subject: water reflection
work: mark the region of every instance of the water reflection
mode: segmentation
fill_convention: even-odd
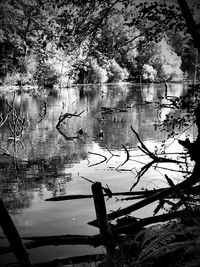
[[[78,201],[71,204],[47,204],[42,200],[48,197],[65,194],[89,193],[90,185],[80,179],[80,175],[86,176],[94,180],[107,179],[120,191],[127,190],[132,182],[132,177],[128,178],[124,184],[120,183],[121,176],[125,179],[128,175],[115,172],[108,165],[104,164],[89,168],[88,160],[91,164],[99,160],[87,152],[94,152],[110,156],[108,150],[118,153],[123,152],[123,145],[132,150],[137,150],[138,141],[129,126],[133,126],[143,140],[157,141],[162,140],[163,136],[154,130],[154,124],[158,119],[156,106],[163,101],[166,94],[166,89],[164,85],[158,84],[145,85],[141,86],[136,84],[123,84],[119,85],[97,85],[75,86],[71,88],[54,91],[28,92],[19,91],[13,98],[13,92],[5,92],[0,94],[0,112],[5,119],[9,109],[9,104],[13,103],[16,110],[25,120],[26,126],[23,131],[22,138],[15,146],[10,140],[11,132],[9,125],[9,118],[0,128],[1,145],[0,158],[0,190],[2,198],[12,214],[19,215],[15,217],[17,225],[24,215],[25,220],[32,221],[43,212],[48,217],[48,226],[46,230],[40,221],[36,222],[28,230],[25,225],[19,226],[22,233],[35,234],[46,232],[51,235],[53,230],[62,234],[67,232],[75,234],[79,230],[83,235],[84,231],[89,233],[97,231],[85,226],[90,217],[94,219],[94,210],[92,204],[87,201],[83,208]],[[176,96],[183,94],[183,85],[173,84],[168,87],[167,95]],[[61,126],[62,135],[56,128],[60,115],[68,113],[76,115],[83,112],[80,117],[71,116],[65,119]],[[76,218],[74,214],[79,214],[81,221],[72,219]],[[66,140],[65,136],[79,138],[73,138]],[[62,217],[66,210],[65,221]],[[120,164],[110,160],[111,164]],[[17,160],[11,156],[15,153]],[[170,111],[166,109],[165,113]],[[5,152],[11,155],[9,157]]]
[[[130,148],[137,147],[137,140],[130,128],[131,125],[139,134],[143,140],[160,138],[155,131],[153,125],[157,119],[157,111],[155,107],[155,103],[163,100],[166,93],[166,89],[164,85],[157,84],[143,85],[142,89],[140,85],[124,84],[120,85],[92,85],[78,86],[68,89],[59,90],[55,91],[27,92],[10,93],[2,93],[0,99],[0,111],[4,119],[9,111],[9,106],[12,102],[16,110],[21,110],[26,122],[26,126],[20,143],[13,144],[10,140],[9,118],[0,128],[1,143],[2,154],[6,150],[12,155],[15,149],[17,160],[17,170],[14,161],[12,157],[3,162],[4,167],[0,170],[3,178],[2,194],[6,192],[4,184],[16,177],[20,182],[25,180],[19,188],[29,188],[29,191],[33,190],[41,190],[41,185],[45,185],[55,195],[57,182],[49,182],[53,185],[48,187],[49,179],[65,178],[66,182],[70,181],[64,170],[69,169],[74,164],[89,157],[87,153],[95,142],[104,149],[115,150],[122,150],[122,144]],[[80,117],[72,117],[65,119],[61,126],[62,134],[55,127],[61,114],[67,113],[76,114],[83,112]],[[183,92],[183,86],[176,84],[168,87],[167,95],[181,95]],[[62,135],[72,137],[77,136],[77,138],[67,140]],[[8,191],[12,191],[9,187],[13,184],[10,182],[8,187]],[[1,158],[6,157],[1,154]],[[24,203],[24,207],[29,206]],[[105,113],[105,109],[109,111]],[[64,192],[63,188],[60,192]]]

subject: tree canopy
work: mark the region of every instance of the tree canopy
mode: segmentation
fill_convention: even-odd
[[[199,42],[194,33],[194,28],[188,15],[185,23],[185,17],[188,13],[183,2],[179,1],[149,1],[111,0],[103,1],[99,0],[75,1],[36,0],[32,1],[22,0],[3,0],[0,5],[1,9],[0,19],[1,27],[0,31],[1,79],[5,80],[8,73],[34,73],[35,69],[29,70],[27,66],[30,59],[35,62],[36,69],[47,63],[53,58],[59,58],[60,62],[70,59],[71,63],[67,65],[66,70],[68,76],[72,75],[74,80],[83,82],[83,78],[77,73],[85,72],[90,82],[94,82],[90,76],[91,60],[96,60],[96,64],[106,72],[108,77],[104,81],[110,81],[109,67],[113,59],[123,72],[125,68],[131,78],[136,78],[140,76],[151,78],[148,72],[152,70],[155,79],[160,80],[179,75],[183,72],[190,76],[194,75],[194,60],[196,56],[195,43]],[[197,29],[199,20],[198,14],[199,10],[198,1],[193,1],[188,8],[194,16]],[[161,50],[163,44],[168,54],[173,62],[167,62]],[[120,75],[127,80],[127,75]],[[64,74],[60,72],[57,76]],[[76,73],[75,77],[71,73]]]

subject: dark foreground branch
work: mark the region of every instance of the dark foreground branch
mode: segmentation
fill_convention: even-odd
[[[121,192],[112,192],[112,196],[129,196],[131,197],[128,199],[124,199],[127,200],[137,199],[149,197],[155,194],[156,193],[161,192],[169,188],[161,188],[159,189],[149,190],[145,191]],[[47,201],[61,201],[70,200],[93,198],[93,195],[67,195],[65,196],[58,196],[46,199],[44,200]],[[200,185],[196,185],[198,186],[188,187],[185,193],[193,195],[194,194],[198,194],[196,193],[200,192]],[[176,198],[176,192],[173,192],[166,197],[167,198]],[[105,197],[109,195],[105,193],[104,195]],[[131,198],[132,195],[133,198]]]
[[[122,209],[116,211],[109,214],[108,215],[108,220],[113,220],[119,217],[129,214],[134,211],[138,210],[154,202],[167,197],[172,194],[178,191],[181,193],[181,192],[185,193],[192,188],[192,186],[196,184],[199,180],[200,167],[199,164],[196,164],[192,173],[191,176],[182,182],[172,187],[168,188],[165,189],[159,192],[159,191],[152,195],[142,200]]]
[[[38,248],[39,247],[52,245],[56,246],[61,245],[76,245],[80,244],[85,245],[91,245],[95,247],[103,244],[101,240],[100,235],[89,236],[73,235],[62,235],[60,236],[36,236],[22,237],[22,239],[27,240],[32,240],[32,242],[25,243],[25,247],[28,249]],[[113,235],[116,240],[118,239],[118,235],[126,233],[130,233],[134,234],[141,230],[144,227],[154,223],[164,222],[175,219],[182,218],[194,218],[199,216],[199,211],[190,211],[186,209],[185,210],[173,212],[165,214],[144,218],[132,223],[127,224],[123,224],[118,227],[115,226],[112,230]],[[6,254],[11,252],[11,247],[5,247],[0,249],[0,255]]]

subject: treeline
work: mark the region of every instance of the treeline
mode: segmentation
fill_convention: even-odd
[[[197,53],[192,43],[190,35],[186,32],[184,22],[181,16],[178,6],[165,4],[149,3],[142,1],[137,5],[128,0],[120,1],[75,1],[35,0],[31,1],[21,0],[3,0],[0,4],[0,83],[4,85],[9,84],[28,84],[42,86],[52,86],[56,84],[67,86],[73,83],[112,83],[124,81],[161,81],[165,80],[180,81],[185,77],[191,79],[198,76],[198,66],[199,62]]]

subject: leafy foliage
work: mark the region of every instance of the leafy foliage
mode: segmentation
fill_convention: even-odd
[[[109,77],[108,82],[117,82],[122,81],[128,78],[128,71],[127,73],[126,69],[122,69],[114,59],[112,61],[111,59],[108,70],[108,75]]]
[[[104,1],[100,0],[96,1],[89,0],[83,1],[67,1],[61,0],[57,1],[35,0],[30,2],[25,0],[4,1],[0,5],[1,9],[1,13],[0,21],[2,26],[0,32],[0,53],[2,56],[0,60],[1,68],[0,76],[3,80],[8,73],[19,72],[25,72],[27,56],[40,57],[44,61],[51,57],[53,52],[55,56],[64,51],[65,55],[69,58],[73,55],[79,63],[79,58],[85,49],[85,59],[91,57],[96,61],[100,68],[104,68],[106,61],[115,60],[121,69],[127,69],[132,78],[137,78],[137,76],[143,74],[143,66],[146,64],[154,68],[157,72],[158,79],[166,79],[174,73],[181,72],[180,68],[190,76],[194,70],[194,65],[189,64],[195,59],[195,50],[192,46],[192,40],[190,36],[186,31],[185,24],[178,5],[159,2],[144,2],[142,1],[138,4],[128,0]],[[164,59],[158,44],[164,38],[168,45],[169,56]],[[173,58],[173,62],[166,62],[168,57]],[[50,52],[49,46],[54,47]],[[181,46],[178,41],[181,37]],[[66,75],[72,74],[73,70]],[[73,68],[74,61],[70,67]]]
[[[163,130],[169,133],[167,138],[171,138],[175,136],[180,134],[180,131],[182,131],[186,128],[190,127],[194,124],[195,120],[195,110],[198,106],[200,102],[200,85],[195,85],[197,86],[190,85],[189,89],[186,94],[182,96],[169,99],[169,106],[173,109],[170,113],[166,115],[164,120],[160,122],[158,126],[160,130]]]
[[[43,62],[41,62],[41,63],[37,65],[36,71],[33,76],[38,85],[41,86],[51,87],[57,83],[58,82],[58,78],[59,76],[56,72],[56,71],[52,66],[47,63]]]

